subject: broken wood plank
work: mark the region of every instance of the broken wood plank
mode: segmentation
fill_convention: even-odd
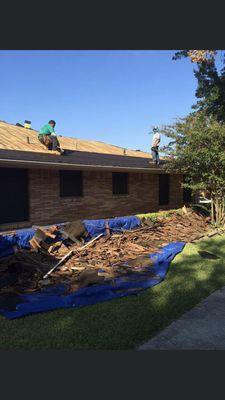
[[[88,247],[94,242],[102,236],[103,236],[103,233],[100,234],[96,237],[94,238],[86,244],[83,246],[78,248],[77,250],[80,251]]]
[[[53,271],[54,271],[68,258],[74,254],[75,250],[71,250],[54,266],[49,272],[44,275],[43,279],[45,279],[50,275],[51,275]],[[94,242],[104,234],[100,234],[85,245],[77,249],[75,249],[80,251],[91,245]]]
[[[39,243],[35,238],[34,236],[29,242],[29,243],[32,249],[33,248],[35,251],[39,251],[37,250],[41,248],[41,247]]]
[[[74,250],[71,250],[58,262],[57,263],[54,267],[43,276],[43,279],[45,279],[50,275],[51,275],[53,271],[54,271],[68,258],[73,254],[74,254]]]

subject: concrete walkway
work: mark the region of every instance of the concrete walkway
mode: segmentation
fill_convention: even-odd
[[[181,318],[175,321],[159,334],[138,348],[138,350],[179,350],[183,349],[187,350],[191,349],[210,350],[225,350],[225,287],[215,292],[191,310],[183,315]]]

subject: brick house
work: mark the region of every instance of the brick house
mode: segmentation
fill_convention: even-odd
[[[47,224],[64,222],[79,219],[101,218],[157,211],[163,209],[177,208],[183,205],[184,195],[181,184],[183,176],[176,174],[166,174],[162,167],[156,167],[153,163],[149,163],[150,158],[149,154],[133,150],[125,150],[116,146],[109,145],[99,142],[81,140],[63,137],[59,137],[62,148],[67,149],[67,155],[59,156],[48,151],[38,140],[36,131],[1,122],[0,123],[0,179],[1,185],[0,208],[0,230],[12,229],[29,226],[35,224]]]

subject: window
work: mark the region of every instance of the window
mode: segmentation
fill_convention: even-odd
[[[189,188],[183,188],[183,201],[184,205],[186,203],[191,203],[192,201],[192,190]],[[183,182],[186,183],[187,181],[185,177],[183,177]]]
[[[170,176],[166,174],[159,174],[159,205],[165,205],[169,204],[169,196],[170,180]]]
[[[82,196],[83,194],[83,180],[82,171],[61,170],[60,173],[60,197],[69,197]]]
[[[0,224],[8,223],[23,222],[29,220],[29,201],[28,178],[28,170],[25,169],[5,168],[0,167],[0,172],[1,192],[0,201]]]
[[[192,201],[192,190],[188,188],[183,188],[183,203],[191,203]]]
[[[116,195],[124,194],[128,194],[128,174],[126,173],[115,172],[113,173],[112,174],[112,178],[113,194]]]

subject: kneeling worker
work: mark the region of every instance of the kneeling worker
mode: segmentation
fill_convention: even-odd
[[[160,141],[161,139],[159,131],[160,130],[156,127],[154,127],[153,130],[153,135],[151,151],[152,153],[152,158],[156,165],[158,166],[159,164],[159,154],[158,150]]]
[[[50,150],[57,151],[61,154],[65,153],[64,152],[64,150],[60,148],[60,145],[54,130],[56,123],[54,120],[50,120],[48,124],[46,124],[40,129],[38,137],[39,141],[47,147],[49,151]]]

